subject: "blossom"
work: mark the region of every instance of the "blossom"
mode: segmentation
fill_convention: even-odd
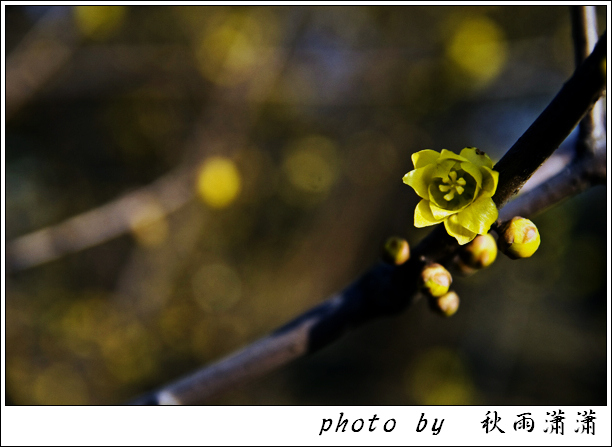
[[[463,245],[471,241],[479,234],[486,234],[498,217],[498,210],[492,198],[497,188],[499,173],[493,170],[493,163],[489,156],[473,147],[465,147],[459,155],[443,148],[441,153],[428,149],[417,152],[412,155],[412,161],[415,169],[404,175],[403,182],[412,187],[421,199],[415,208],[414,225],[419,228],[444,222],[448,234],[456,238],[459,244]]]

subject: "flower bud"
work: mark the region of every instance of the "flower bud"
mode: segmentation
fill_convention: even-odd
[[[495,238],[490,234],[488,233],[484,235],[478,235],[475,239],[460,250],[460,258],[466,266],[475,269],[481,269],[487,267],[495,261],[497,254],[497,244]]]
[[[382,257],[384,261],[390,264],[396,265],[400,265],[404,263],[409,259],[410,255],[410,250],[408,242],[404,239],[400,237],[394,236],[388,238],[383,246]]]
[[[532,256],[538,248],[540,244],[540,234],[535,224],[528,219],[516,215],[508,224],[504,226],[499,241],[500,249],[508,256],[513,259],[526,258]]]
[[[440,314],[444,316],[449,317],[456,313],[458,309],[460,302],[459,297],[455,291],[450,291],[440,297],[436,298],[430,298],[430,305],[433,310]]]
[[[429,295],[435,297],[439,297],[447,293],[452,282],[451,274],[441,265],[436,263],[431,263],[422,270],[421,275],[421,288]]]

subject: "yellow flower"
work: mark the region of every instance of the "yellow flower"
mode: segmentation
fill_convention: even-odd
[[[459,155],[445,149],[440,153],[427,149],[413,154],[412,159],[415,169],[407,173],[403,178],[403,182],[412,187],[422,199],[415,209],[415,226],[420,228],[444,222],[448,234],[456,238],[459,244],[463,245],[471,241],[479,234],[486,234],[498,216],[498,210],[491,198],[497,189],[499,173],[493,170],[493,163],[489,156],[473,147],[465,147]]]

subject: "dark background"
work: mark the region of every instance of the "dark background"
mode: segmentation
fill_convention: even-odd
[[[415,244],[431,230],[412,227],[417,195],[400,180],[412,167],[409,155],[424,148],[459,150],[474,145],[497,161],[546,106],[574,70],[569,8],[554,6],[183,7],[179,6],[62,7],[11,6],[6,8],[6,241],[94,209],[173,174],[187,187],[184,200],[168,194],[176,209],[168,213],[154,197],[142,197],[127,209],[130,225],[116,237],[49,262],[6,275],[6,387],[8,404],[117,404],[226,355],[264,335],[347,285],[378,259],[381,242],[395,233]],[[217,398],[216,404],[384,405],[425,404],[546,405],[605,405],[607,392],[606,189],[599,186],[533,218],[542,236],[541,248],[530,260],[512,261],[501,255],[491,267],[467,279],[455,276],[453,286],[462,299],[458,313],[448,320],[431,313],[423,300],[399,316],[370,323],[321,351]],[[89,228],[108,229],[112,216],[105,215]],[[597,7],[600,34],[605,28],[605,7]],[[82,236],[73,231],[68,238],[79,247]],[[571,150],[573,135],[562,150]]]

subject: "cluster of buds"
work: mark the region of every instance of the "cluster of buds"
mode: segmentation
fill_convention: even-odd
[[[497,240],[489,233],[476,236],[473,240],[461,247],[453,262],[454,267],[461,273],[470,274],[489,266],[496,260],[498,248],[509,257],[513,259],[527,258],[533,255],[540,245],[540,234],[535,224],[530,220],[517,216],[499,228],[499,239]],[[420,288],[427,297],[431,308],[441,315],[452,316],[458,309],[460,300],[456,292],[449,289],[452,283],[452,276],[445,267],[437,263],[429,263],[422,269],[420,277]],[[400,265],[406,262],[410,257],[410,250],[408,242],[402,238],[395,236],[387,239],[382,249],[382,259],[386,262],[393,265]]]
[[[420,280],[421,289],[428,298],[429,305],[435,311],[440,314],[448,317],[454,314],[458,310],[459,304],[459,297],[455,292],[449,290],[452,281],[452,277],[448,270],[440,264],[432,263],[425,266],[421,273]]]

